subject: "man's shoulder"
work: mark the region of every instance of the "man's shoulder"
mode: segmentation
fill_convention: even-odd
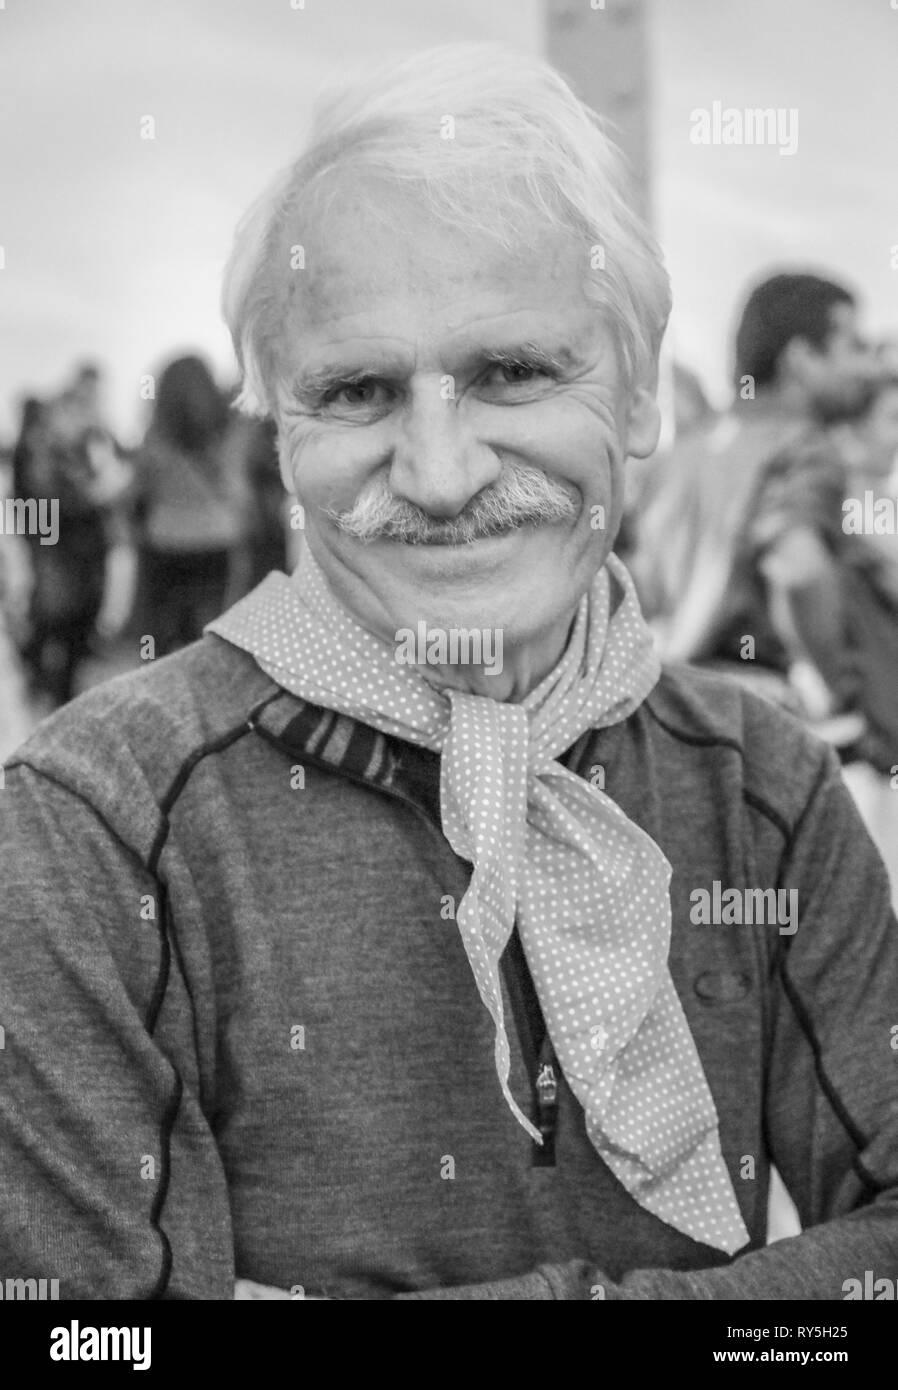
[[[831,750],[798,719],[766,698],[747,689],[739,680],[683,664],[665,665],[661,678],[645,702],[645,712],[655,727],[659,743],[677,747],[685,756],[680,760],[684,767],[691,767],[697,782],[705,777],[703,749],[707,757],[728,759],[745,798],[791,834],[816,787],[835,769]],[[676,794],[684,794],[682,784]]]
[[[239,735],[254,708],[279,690],[250,656],[212,634],[177,652],[96,686],[46,718],[6,762],[8,770],[22,764],[70,788],[100,809],[128,800],[161,804],[182,768],[209,747]]]

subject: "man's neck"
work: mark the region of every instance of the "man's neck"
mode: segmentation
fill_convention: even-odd
[[[508,703],[520,703],[557,665],[566,648],[577,609],[550,630],[522,647],[504,646],[502,670],[481,665],[418,665],[417,670],[434,688],[442,691],[451,689]]]

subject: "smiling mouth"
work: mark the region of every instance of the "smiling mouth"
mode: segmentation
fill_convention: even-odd
[[[446,548],[461,549],[481,542],[499,540],[516,536],[525,531],[535,532],[549,526],[557,525],[568,518],[533,518],[527,517],[513,524],[493,527],[481,531],[473,537],[449,534],[433,535],[418,538],[406,536],[401,532],[383,532],[372,539],[392,542],[415,548]]]
[[[462,538],[450,536],[406,540],[402,537],[385,537],[416,547],[428,546],[460,548],[473,545],[484,540],[493,540],[514,535],[528,527],[535,528],[536,523],[528,522],[485,531],[472,538]]]

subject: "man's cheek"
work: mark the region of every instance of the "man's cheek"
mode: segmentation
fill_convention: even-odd
[[[300,484],[304,469],[304,465],[315,430],[314,424],[307,419],[278,420],[278,443],[280,475],[286,489],[299,495]]]
[[[621,522],[623,511],[623,486],[616,476],[617,472],[604,458],[597,466],[594,462],[590,475],[577,480],[583,494],[583,508],[579,525],[588,534],[587,538],[595,554],[603,559],[611,548]]]
[[[286,470],[290,479],[289,488],[307,508],[347,508],[352,505],[365,480],[365,470],[336,434],[319,425],[295,429],[288,445]]]

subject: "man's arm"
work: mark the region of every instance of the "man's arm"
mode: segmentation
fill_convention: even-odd
[[[793,937],[779,937],[780,958],[771,986],[772,1021],[766,1099],[768,1149],[797,1206],[804,1229],[800,1235],[734,1259],[730,1265],[695,1271],[632,1270],[616,1283],[589,1261],[544,1268],[520,1278],[477,1287],[426,1290],[398,1295],[402,1299],[467,1299],[746,1300],[843,1299],[846,1280],[896,1276],[898,1257],[898,925],[891,911],[887,875],[845,788],[835,759],[827,752],[818,783],[782,861],[780,886],[798,891],[798,928]]]
[[[845,656],[846,651],[842,587],[838,565],[818,534],[809,527],[801,526],[780,536],[758,561],[769,589],[771,619],[785,648],[795,657],[806,656],[817,669],[832,693],[836,706],[841,709],[853,697],[852,670]]]
[[[191,1006],[162,925],[160,889],[141,861],[82,796],[25,765],[9,768],[0,802],[0,1023],[5,1033],[0,1059],[0,1264],[4,1277],[58,1279],[62,1299],[232,1298],[234,1281],[233,1242],[225,1177],[211,1132],[199,1105]],[[167,1048],[156,1041],[160,1018],[165,1021]]]

